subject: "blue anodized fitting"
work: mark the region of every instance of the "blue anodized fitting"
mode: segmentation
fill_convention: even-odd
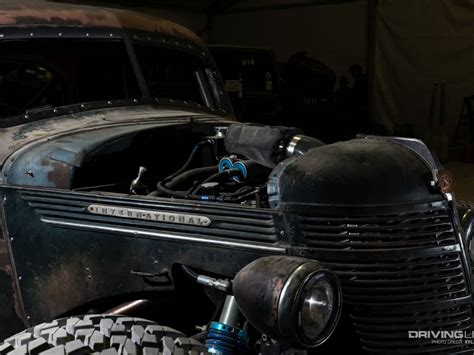
[[[247,333],[244,329],[237,328],[218,322],[212,322],[209,328],[207,338],[205,344],[210,353],[226,355],[236,354],[240,353],[242,349],[245,345],[247,340]]]

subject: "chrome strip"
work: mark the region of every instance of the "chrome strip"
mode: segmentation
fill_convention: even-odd
[[[293,137],[287,147],[287,156],[289,157],[293,156],[297,145],[298,145],[298,143],[301,139],[302,138],[301,135],[297,135]]]
[[[211,239],[206,239],[188,236],[176,235],[165,233],[151,232],[136,230],[125,228],[109,227],[82,223],[78,223],[55,220],[43,217],[41,220],[42,222],[56,226],[79,228],[80,229],[96,230],[115,233],[126,234],[150,238],[151,237],[161,239],[165,239],[179,241],[184,241],[228,247],[235,247],[244,249],[257,250],[276,253],[286,254],[286,248],[240,243],[241,242],[226,241]]]

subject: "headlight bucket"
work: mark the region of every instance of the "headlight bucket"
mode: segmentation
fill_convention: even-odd
[[[234,279],[233,292],[241,311],[253,326],[263,333],[283,343],[294,347],[305,348],[311,348],[320,345],[330,337],[338,322],[341,313],[342,297],[339,281],[333,272],[326,267],[316,261],[298,257],[278,256],[271,256],[256,260],[242,269]]]

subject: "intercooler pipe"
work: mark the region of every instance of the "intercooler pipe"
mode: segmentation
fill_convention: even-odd
[[[273,168],[281,161],[289,157],[306,153],[309,150],[324,145],[320,140],[302,135],[300,130],[292,127],[266,126],[255,124],[236,123],[229,126],[226,136],[224,140],[225,147],[228,153],[241,155],[259,164],[269,168]]]
[[[312,137],[301,135],[293,136],[286,148],[287,156],[288,157],[302,155],[309,151],[311,149],[325,145],[322,141]]]

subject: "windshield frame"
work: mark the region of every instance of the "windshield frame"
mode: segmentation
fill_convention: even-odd
[[[141,93],[141,97],[126,99],[87,102],[58,107],[41,107],[29,109],[23,114],[0,119],[0,127],[9,127],[51,117],[103,108],[143,105],[187,107],[191,110],[225,116],[233,116],[233,111],[228,98],[223,88],[223,83],[213,59],[206,47],[187,40],[158,33],[151,33],[126,29],[108,28],[93,28],[69,26],[45,26],[40,25],[36,27],[0,27],[0,41],[16,40],[46,39],[68,39],[121,40],[124,45]],[[206,71],[204,92],[206,96],[204,100],[204,105],[197,103],[165,98],[155,98],[151,96],[133,46],[135,43],[149,45],[155,47],[166,47],[181,50],[196,56],[206,65],[202,68]]]

